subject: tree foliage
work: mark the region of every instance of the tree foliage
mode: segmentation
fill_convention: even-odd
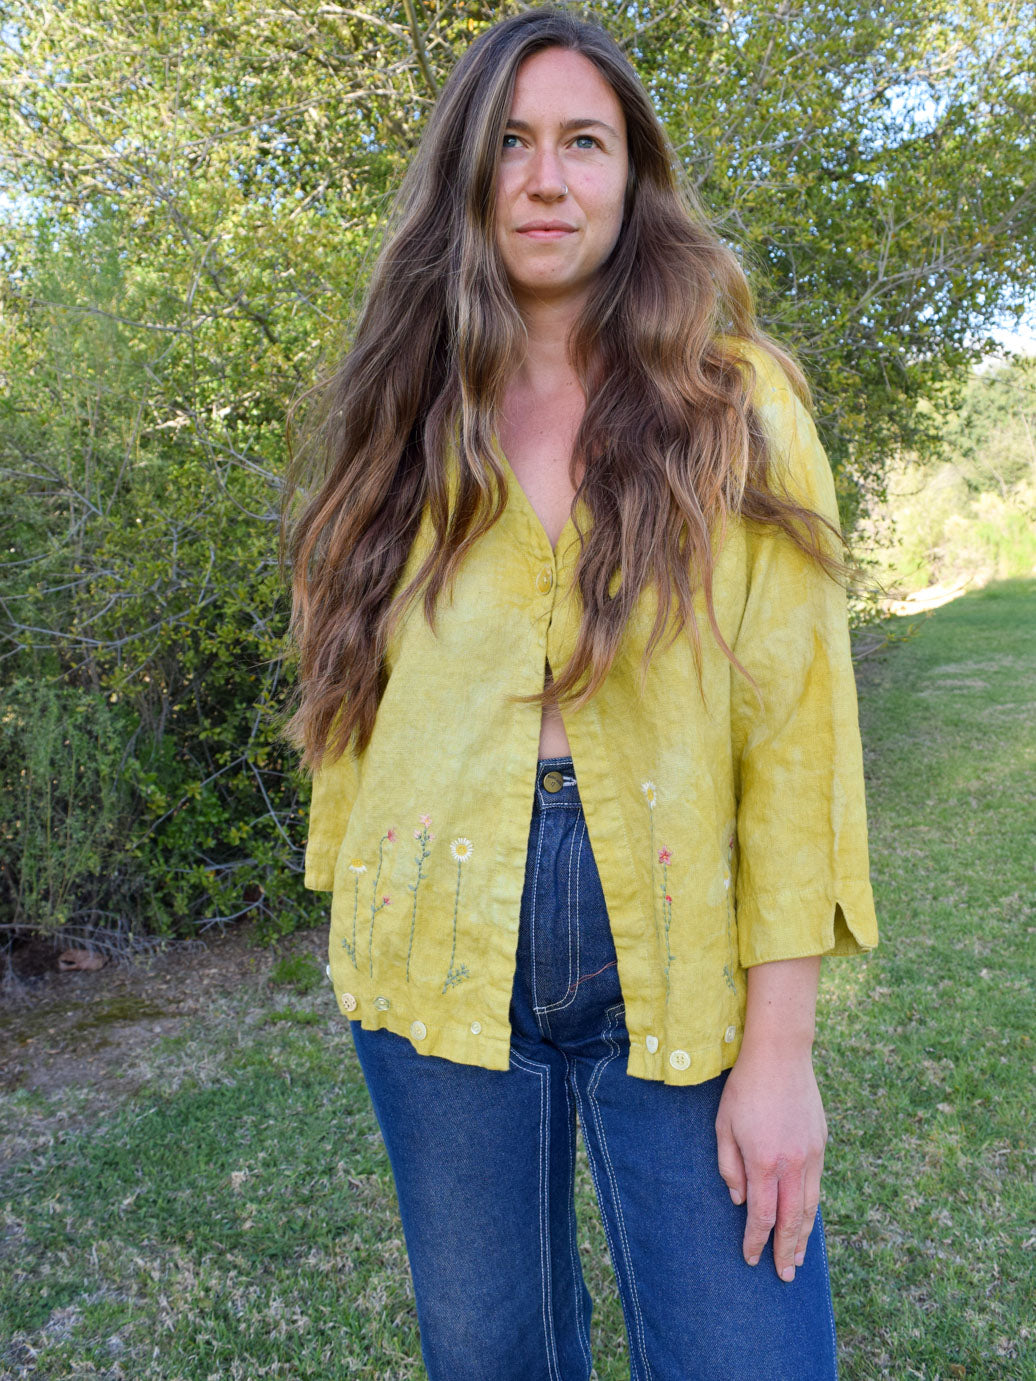
[[[871,548],[877,573],[892,588],[908,594],[936,583],[969,582],[1026,577],[1036,574],[1036,357],[1027,357],[973,373],[955,408],[936,409],[944,444],[936,456],[897,455],[888,472],[884,497],[872,503],[858,535]]]
[[[344,344],[390,201],[444,76],[474,35],[512,7],[429,2],[354,7],[294,0],[272,9],[249,0],[181,0],[163,7],[84,0],[0,2],[0,181],[6,224],[0,259],[0,452],[5,492],[0,693],[33,680],[91,695],[92,714],[107,704],[128,744],[124,867],[83,873],[83,907],[61,904],[66,925],[118,910],[173,932],[256,907],[271,933],[312,912],[300,886],[299,778],[277,735],[275,712],[284,692],[286,598],[275,568],[275,526],[288,404]],[[858,3],[847,0],[595,5],[644,78],[683,162],[752,278],[763,323],[803,359],[816,390],[819,424],[837,473],[847,521],[897,449],[930,455],[940,442],[925,397],[959,394],[987,327],[1029,294],[1036,251],[1033,60],[1036,6],[992,0]],[[45,924],[39,901],[26,911],[17,849],[4,843],[0,899],[11,924]],[[99,796],[108,750],[94,762]]]

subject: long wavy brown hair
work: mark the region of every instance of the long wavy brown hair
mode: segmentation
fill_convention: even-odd
[[[657,587],[657,616],[644,653],[643,670],[677,603],[674,637],[689,625],[700,680],[702,641],[691,599],[702,588],[712,633],[734,665],[742,669],[720,633],[713,606],[711,533],[725,531],[729,516],[778,527],[835,579],[848,571],[823,530],[842,536],[828,521],[776,491],[764,428],[750,401],[752,371],[721,338],[753,342],[779,361],[804,405],[811,406],[807,381],[793,359],[757,326],[749,285],[736,257],[712,228],[633,68],[610,34],[558,6],[528,9],[490,27],[463,53],[443,89],[398,192],[346,356],[288,410],[289,461],[280,527],[282,570],[286,549],[292,566],[292,608],[288,636],[298,652],[298,673],[283,728],[311,770],[353,745],[358,755],[369,743],[385,682],[385,653],[398,619],[423,587],[423,613],[434,630],[436,603],[470,548],[502,516],[508,483],[491,445],[504,388],[524,358],[525,330],[495,244],[497,168],[518,66],[548,46],[574,50],[594,63],[616,94],[626,118],[629,170],[622,230],[571,333],[570,353],[587,401],[570,462],[570,478],[593,521],[581,531],[575,581],[583,607],[572,657],[540,694],[513,697],[515,703],[584,704],[604,682],[627,622],[645,586]],[[427,505],[436,540],[406,588],[396,589]],[[307,396],[314,403],[303,449],[291,445],[292,413]],[[452,443],[459,463],[455,502],[450,503],[444,458]],[[288,533],[287,517],[296,489],[307,499]]]

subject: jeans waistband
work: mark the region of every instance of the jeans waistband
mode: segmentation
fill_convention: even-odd
[[[534,810],[555,808],[560,806],[577,807],[581,805],[572,756],[563,756],[539,759],[536,774],[534,801]]]

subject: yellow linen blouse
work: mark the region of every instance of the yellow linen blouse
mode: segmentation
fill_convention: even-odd
[[[655,613],[654,590],[645,591],[605,684],[582,711],[561,710],[611,925],[630,1041],[627,1073],[672,1084],[698,1084],[734,1064],[743,1034],[747,966],[798,956],[858,954],[878,943],[869,874],[864,779],[844,590],[780,534],[733,520],[717,557],[713,599],[722,634],[759,686],[764,704],[718,648],[697,595],[705,696],[698,689],[689,634],[653,654],[642,691],[638,668]],[[498,1070],[509,1067],[509,1014],[540,731],[540,707],[508,703],[506,695],[541,690],[546,666],[563,667],[575,643],[580,611],[574,573],[579,543],[571,517],[555,549],[501,451],[509,498],[501,519],[477,542],[457,574],[452,604],[442,599],[434,637],[417,598],[398,627],[387,657],[388,678],[371,742],[358,760],[351,750],[314,773],[304,885],[332,892],[328,972],[342,1013],[369,1029],[388,1027],[424,1053]],[[790,492],[838,523],[833,475],[811,418],[770,356],[739,343],[757,366],[756,399]],[[427,511],[397,590],[411,579],[432,537]]]

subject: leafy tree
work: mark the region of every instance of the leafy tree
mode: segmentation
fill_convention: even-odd
[[[904,453],[888,471],[886,498],[871,504],[867,519],[860,526],[860,536],[873,550],[874,563],[886,581],[908,593],[938,582],[1024,577],[1036,572],[1036,357],[1023,357],[1007,365],[974,371],[956,406],[934,406],[931,410],[944,442],[936,457],[920,457]]]
[[[84,0],[0,1],[0,185],[6,221],[0,264],[0,453],[4,487],[1,696],[34,681],[88,695],[91,715],[111,714],[128,750],[121,771],[131,795],[120,861],[85,850],[79,889],[64,881],[61,918],[88,928],[102,911],[132,916],[137,929],[189,930],[252,909],[271,934],[314,912],[300,885],[299,776],[277,736],[275,713],[283,695],[286,601],[273,560],[287,406],[343,346],[388,206],[443,78],[473,36],[513,6],[378,2],[361,10],[293,0],[272,10],[248,0],[187,0],[165,7]],[[802,357],[816,386],[821,424],[850,524],[862,491],[880,489],[887,458],[901,448],[931,456],[940,440],[926,397],[959,397],[987,326],[1027,301],[1034,264],[1034,5],[980,0],[859,4],[846,0],[692,0],[678,5],[596,5],[645,78],[688,172],[751,273],[764,323]],[[11,924],[47,923],[18,909],[24,860],[11,828],[1,900]],[[96,800],[111,762],[110,746],[95,756]],[[18,716],[33,711],[19,691]]]

